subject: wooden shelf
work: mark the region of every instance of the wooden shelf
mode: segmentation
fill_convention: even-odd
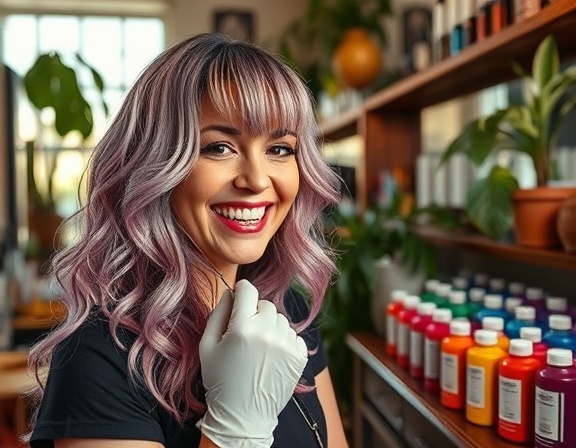
[[[550,250],[536,249],[499,242],[477,234],[472,235],[449,232],[432,227],[424,226],[420,226],[415,229],[418,234],[434,246],[457,249],[467,249],[511,260],[569,271],[576,271],[576,255],[569,254],[560,250]]]
[[[358,124],[363,112],[363,107],[357,107],[348,110],[337,117],[329,119],[324,122],[320,123],[321,128],[324,140],[327,141],[333,141],[359,134]]]
[[[373,370],[410,404],[448,437],[456,446],[464,448],[484,448],[488,447],[497,448],[518,448],[519,445],[507,442],[498,435],[494,427],[483,427],[472,424],[466,420],[464,412],[447,409],[441,405],[438,396],[425,391],[422,382],[413,378],[392,359],[384,353],[385,339],[371,333],[352,333],[347,336],[347,344],[357,356]]]

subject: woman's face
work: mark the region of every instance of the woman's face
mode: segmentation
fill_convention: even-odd
[[[299,171],[295,155],[297,142],[295,130],[272,129],[265,135],[251,135],[244,129],[240,116],[230,120],[221,116],[217,111],[209,98],[204,96],[200,121],[200,155],[189,176],[174,189],[172,196],[172,206],[179,220],[195,243],[220,272],[224,273],[237,266],[254,262],[262,256],[269,242],[284,220],[295,199],[299,186]]]

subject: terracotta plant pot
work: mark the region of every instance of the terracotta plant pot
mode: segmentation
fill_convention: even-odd
[[[555,248],[561,245],[557,229],[557,216],[564,200],[571,196],[576,194],[576,188],[539,187],[531,189],[520,189],[514,192],[512,198],[514,205],[514,227],[517,245],[538,248]]]
[[[576,194],[563,201],[557,216],[557,229],[560,240],[566,252],[573,254],[576,254]]]
[[[357,89],[363,88],[376,80],[382,69],[382,53],[381,49],[367,31],[361,28],[354,28],[346,31],[340,43],[335,50],[332,61],[333,68],[337,79],[345,86]]]

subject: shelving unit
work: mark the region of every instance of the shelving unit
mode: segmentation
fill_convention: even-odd
[[[562,62],[576,57],[576,45],[573,37],[576,26],[576,0],[556,0],[537,15],[509,27],[485,40],[463,50],[460,54],[400,81],[366,99],[362,106],[348,111],[335,119],[320,124],[327,143],[355,135],[360,136],[364,144],[364,153],[356,175],[358,206],[366,208],[371,190],[376,186],[379,170],[401,169],[414,177],[416,159],[421,150],[421,112],[424,108],[445,102],[517,78],[509,63],[513,60],[528,68],[538,45],[549,33],[555,36]],[[354,354],[355,390],[354,448],[384,446],[437,447],[482,447],[505,448],[516,446],[501,439],[493,429],[481,428],[467,422],[463,414],[442,408],[436,396],[425,393],[420,382],[413,379],[384,353],[384,341],[374,334],[351,334],[347,341]],[[557,250],[536,250],[498,242],[481,236],[446,232],[428,227],[419,227],[417,232],[439,250],[467,257],[470,253],[520,267],[530,282],[531,270],[560,272],[562,286],[571,285],[576,265],[576,257]],[[368,399],[384,393],[382,407]],[[434,442],[434,433],[441,442]],[[388,413],[390,418],[381,417]]]

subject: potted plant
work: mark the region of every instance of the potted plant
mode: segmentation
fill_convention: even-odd
[[[381,52],[381,47],[387,43],[386,34],[382,26],[382,20],[392,14],[391,0],[309,0],[303,15],[288,26],[281,35],[278,46],[280,53],[293,63],[308,82],[310,87],[316,98],[321,90],[334,90],[335,82],[335,76],[333,58],[337,48],[346,32],[352,30],[364,30],[376,39],[376,49],[379,57]],[[364,46],[358,48],[361,53],[360,60],[355,60],[358,71],[366,70],[363,66],[363,61],[367,62],[368,69],[378,75],[381,70],[380,60],[369,59],[361,56],[369,56],[374,54],[374,42],[371,48]]]
[[[83,141],[91,135],[93,127],[92,108],[83,95],[76,70],[64,63],[60,55],[56,51],[39,55],[33,65],[24,76],[24,88],[29,101],[39,113],[45,108],[52,108],[54,112],[53,132],[62,140],[69,132],[79,132]],[[56,171],[60,147],[50,147],[43,142],[41,134],[36,140],[26,142],[29,230],[31,237],[30,248],[35,248],[35,253],[31,255],[43,258],[49,256],[58,242],[55,238],[62,219],[57,213],[53,189],[53,178]],[[96,87],[101,96],[104,112],[108,115],[108,108],[102,96],[104,85],[101,75],[77,54],[78,63],[90,71]],[[35,159],[43,156],[46,172],[37,176]]]
[[[533,59],[531,74],[526,73],[516,62],[512,66],[524,83],[524,104],[513,104],[489,115],[481,117],[466,125],[461,134],[451,142],[441,160],[441,164],[457,153],[462,153],[479,166],[490,156],[494,156],[503,150],[515,151],[530,156],[537,178],[537,188],[520,189],[517,180],[508,167],[496,164],[487,176],[478,180],[469,187],[466,199],[466,209],[471,221],[480,231],[493,238],[500,238],[514,226],[517,244],[538,247],[550,247],[559,244],[556,232],[556,214],[562,201],[576,190],[548,187],[552,155],[559,127],[565,116],[576,106],[576,97],[569,95],[569,89],[576,81],[576,65],[561,69],[557,47],[553,36],[548,36],[539,44]],[[522,227],[526,224],[536,228],[537,218],[544,218],[541,228],[544,232],[541,236],[533,235]],[[536,195],[535,203],[544,208],[525,211],[523,205],[532,201],[532,195]],[[546,199],[553,199],[553,204],[547,204]]]

